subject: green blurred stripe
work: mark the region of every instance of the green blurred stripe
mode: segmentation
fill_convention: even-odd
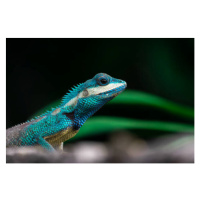
[[[178,123],[169,122],[153,121],[137,120],[128,118],[114,117],[99,116],[97,117],[93,117],[87,120],[85,124],[80,128],[80,130],[77,135],[73,138],[71,139],[76,139],[98,134],[100,134],[106,132],[110,132],[116,130],[134,129],[153,130],[165,131],[176,132],[193,132],[195,128],[191,125]]]
[[[179,115],[180,116],[189,118],[193,119],[194,117],[194,109],[186,106],[183,106],[165,99],[157,96],[142,92],[133,90],[126,90],[121,94],[108,103],[108,104],[112,105],[117,104],[133,105],[142,105],[156,107],[160,109],[162,109],[173,114]]]

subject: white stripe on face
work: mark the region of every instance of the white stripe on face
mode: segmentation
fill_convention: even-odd
[[[88,96],[93,95],[97,95],[101,93],[106,92],[119,87],[124,85],[124,83],[112,83],[110,84],[109,84],[105,86],[101,86],[90,88],[87,89],[88,93]],[[64,107],[69,106],[75,106],[77,103],[79,98],[81,98],[85,97],[83,93],[85,91],[80,92],[76,97],[75,97],[65,104]]]
[[[111,83],[105,86],[102,86],[91,88],[88,89],[89,95],[89,96],[92,95],[97,95],[101,93],[106,92],[119,87],[124,85],[124,83]]]

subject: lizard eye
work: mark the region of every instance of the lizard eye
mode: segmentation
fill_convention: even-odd
[[[108,84],[109,82],[108,78],[104,77],[100,77],[98,80],[98,84],[102,86],[104,86]]]

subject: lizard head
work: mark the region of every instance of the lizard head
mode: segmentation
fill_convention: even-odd
[[[126,82],[118,79],[116,79],[104,73],[97,73],[93,78],[89,80],[84,83],[84,90],[80,93],[79,98],[90,98],[95,99],[101,101],[101,100],[106,101],[106,100],[109,101],[111,97],[112,98],[113,98],[122,92],[126,87]]]
[[[112,99],[122,92],[125,89],[127,85],[125,81],[118,79],[112,77],[104,73],[97,73],[93,78],[86,81],[86,82],[74,87],[68,94],[64,96],[62,103],[62,106],[67,109],[66,110],[70,112],[75,111],[76,114],[80,116],[87,116],[87,118],[93,114],[104,105],[104,104]]]

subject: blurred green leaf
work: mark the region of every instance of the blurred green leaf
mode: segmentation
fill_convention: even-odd
[[[192,125],[188,125],[179,123],[166,122],[156,121],[151,121],[139,120],[131,119],[127,118],[115,117],[97,116],[99,117],[93,117],[87,120],[86,122],[81,128],[77,135],[73,138],[71,139],[77,139],[93,135],[100,134],[104,132],[108,132],[116,130],[133,129],[154,130],[164,131],[175,132],[192,132],[194,131],[194,127]]]
[[[108,103],[111,104],[123,104],[131,106],[136,105],[143,105],[147,106],[156,107],[160,109],[162,109],[173,114],[178,115],[184,117],[193,119],[194,117],[194,109],[186,106],[183,106],[165,99],[157,96],[142,92],[133,90],[126,90],[121,94]]]

